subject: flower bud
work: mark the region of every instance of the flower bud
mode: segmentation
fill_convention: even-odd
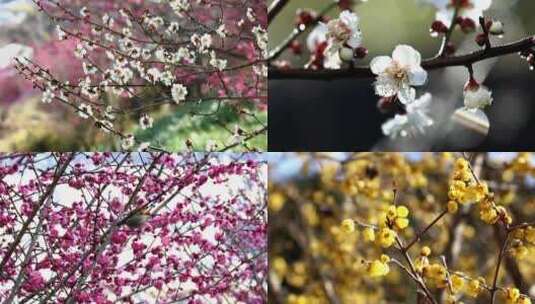
[[[475,21],[470,18],[465,18],[459,17],[461,18],[459,24],[461,28],[461,30],[465,33],[470,33],[475,31],[476,25]]]
[[[354,57],[358,59],[362,59],[367,56],[368,52],[368,50],[366,48],[361,46],[362,47],[357,47],[354,51]]]
[[[441,21],[440,21],[437,20],[432,23],[430,31],[436,33],[445,33],[448,31],[448,27]]]
[[[313,21],[316,17],[316,13],[312,11],[308,10],[299,10],[297,13],[296,21],[295,22],[297,26],[298,26],[302,25],[307,26],[313,22]]]
[[[493,35],[503,35],[504,33],[504,27],[502,22],[501,21],[493,20],[489,28],[489,33]]]
[[[353,50],[350,48],[346,47],[342,47],[339,51],[339,55],[342,61],[344,61],[349,62],[353,60]]]

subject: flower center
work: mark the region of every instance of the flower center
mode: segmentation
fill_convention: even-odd
[[[351,29],[344,23],[340,21],[334,21],[336,22],[329,23],[328,28],[329,26],[329,35],[336,41],[340,43],[344,43],[349,40],[349,39],[351,35]]]
[[[393,65],[386,70],[387,74],[389,75],[398,82],[403,82],[407,77],[407,73],[405,69],[396,62],[393,62]]]

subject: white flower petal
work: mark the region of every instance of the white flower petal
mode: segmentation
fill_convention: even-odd
[[[372,61],[371,60],[370,65],[372,72],[376,75],[378,75],[384,72],[388,67],[392,65],[392,58],[391,58],[387,56],[380,56],[373,58]]]
[[[310,33],[307,38],[306,44],[309,51],[313,53],[318,45],[326,41],[327,41],[327,36],[328,30],[327,26],[323,23],[319,23]]]
[[[385,74],[380,74],[377,78],[375,84],[375,92],[378,96],[387,97],[393,96],[397,94],[399,88],[397,84],[394,79]]]
[[[404,84],[399,89],[398,94],[398,98],[402,104],[410,104],[414,102],[416,93],[415,89],[405,84]]]
[[[418,67],[412,68],[408,73],[409,78],[409,82],[411,85],[418,86],[422,85],[426,82],[427,78],[427,73],[424,69],[419,66]]]
[[[394,49],[392,57],[396,62],[405,67],[413,67],[420,66],[421,60],[421,56],[419,52],[411,46],[407,45],[399,45]]]

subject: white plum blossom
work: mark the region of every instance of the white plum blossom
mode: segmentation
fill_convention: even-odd
[[[471,109],[484,108],[487,106],[491,105],[493,100],[492,96],[492,92],[486,87],[478,83],[472,77],[467,83],[464,90],[464,104],[466,108]]]
[[[80,104],[78,113],[81,118],[86,119],[93,116],[93,110],[91,106],[92,105],[90,105],[83,103],[81,104]]]
[[[477,20],[478,20],[480,16],[483,16],[483,11],[487,10],[492,4],[492,0],[426,0],[424,1],[432,4],[437,7],[436,20],[440,21],[447,25],[451,24],[453,16],[455,11],[456,5],[459,5],[458,16],[474,20],[476,25],[478,24]]]
[[[415,99],[415,90],[413,88],[410,94],[412,100],[406,104],[406,114],[396,114],[394,118],[390,119],[383,124],[382,127],[383,134],[392,138],[400,137],[412,136],[418,133],[424,133],[427,128],[433,125],[434,122],[432,118],[428,116],[428,108],[432,100],[432,97],[430,93],[425,93],[417,99]]]
[[[421,66],[421,56],[419,52],[412,47],[407,45],[398,45],[393,52],[392,57],[384,56],[380,56],[376,57],[371,61],[370,66],[373,73],[377,76],[375,84],[375,91],[378,96],[389,97],[397,95],[400,101],[405,104],[411,101],[411,86],[421,86],[427,81],[427,72]]]
[[[311,53],[316,53],[318,47],[323,44],[328,42],[327,36],[328,32],[327,26],[320,24],[313,29],[308,36],[306,42],[307,47]],[[323,66],[328,69],[339,69],[341,66],[341,59],[337,51],[334,53],[330,53],[328,57],[327,54],[324,59]]]
[[[263,51],[264,56],[267,56],[268,38],[269,40],[268,33],[268,32],[260,26],[257,26],[253,27],[252,32],[255,36],[258,47]]]
[[[216,54],[215,51],[211,51],[210,56],[210,65],[211,65],[215,68],[220,71],[224,70],[227,66],[227,60],[223,59],[218,59]]]
[[[173,10],[178,16],[182,16],[184,12],[186,12],[190,7],[190,0],[171,0],[169,3],[169,4]]]
[[[314,54],[318,46],[326,42],[329,43],[322,54],[325,56],[324,63],[324,68],[335,69],[339,69],[341,65],[341,60],[340,53],[345,54],[344,60],[351,60],[354,49],[360,47],[362,42],[362,35],[359,23],[359,17],[354,13],[347,10],[340,13],[339,17],[328,22],[327,24],[321,23],[313,29],[307,38],[307,47]]]
[[[152,128],[154,119],[147,114],[143,114],[140,118],[139,121],[141,129],[146,130],[144,129]]]
[[[360,28],[358,16],[354,13],[346,10],[341,13],[338,18],[330,21],[325,25],[322,25],[327,27],[327,37],[330,43],[330,47],[335,51],[337,51],[344,46],[348,46],[354,49],[360,46],[362,41],[362,36]]]
[[[48,89],[43,93],[42,98],[42,102],[45,103],[51,103],[55,95],[50,89]]]
[[[175,103],[177,104],[185,100],[188,93],[188,91],[186,87],[184,85],[180,84],[174,84],[171,89],[172,97]]]
[[[131,149],[134,145],[135,143],[135,139],[133,134],[127,134],[122,140],[121,147],[123,150],[127,150]]]

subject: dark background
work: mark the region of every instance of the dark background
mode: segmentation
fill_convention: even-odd
[[[493,91],[494,103],[485,110],[490,122],[490,131],[487,137],[471,134],[457,128],[450,121],[451,114],[457,108],[462,106],[462,88],[467,78],[466,69],[459,66],[431,72],[427,85],[418,90],[419,94],[430,92],[434,97],[431,115],[437,123],[426,135],[410,140],[387,140],[382,134],[380,125],[392,115],[382,115],[376,108],[377,99],[372,86],[374,79],[348,79],[332,81],[284,80],[269,80],[269,151],[342,151],[387,150],[417,151],[466,149],[475,150],[495,150],[508,151],[531,150],[535,145],[535,72],[530,71],[525,61],[515,54],[474,64],[476,77]],[[366,64],[377,55],[389,55],[396,44],[407,43],[420,50],[424,59],[433,56],[438,48],[439,40],[429,37],[428,27],[434,18],[434,9],[430,6],[417,5],[415,0],[374,0],[357,6],[355,10],[360,16],[365,46],[371,51],[362,64]],[[487,14],[505,22],[507,35],[502,39],[494,39],[493,44],[512,42],[535,32],[535,23],[529,12],[535,10],[535,2],[530,0],[495,1]],[[327,2],[295,0],[274,22],[270,28],[270,47],[275,46],[287,33],[296,9],[300,7],[323,7]],[[459,55],[477,49],[472,36],[455,33],[454,40],[459,47]],[[306,61],[307,54],[300,59],[285,52],[281,58],[290,60],[295,67]],[[332,15],[339,13],[333,10]]]

